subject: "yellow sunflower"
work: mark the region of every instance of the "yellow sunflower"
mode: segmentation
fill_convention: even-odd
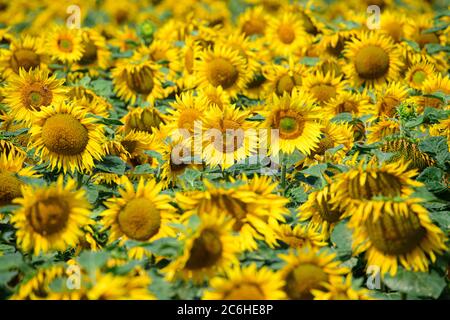
[[[322,117],[318,106],[315,105],[316,99],[309,93],[298,91],[294,91],[291,96],[285,92],[281,98],[274,94],[271,101],[267,104],[266,109],[261,113],[266,119],[262,126],[265,128],[279,130],[279,139],[270,141],[272,153],[276,152],[278,143],[280,151],[288,153],[293,153],[296,149],[305,154],[310,154],[313,149],[316,148],[320,140],[322,125],[318,120]]]
[[[402,102],[408,98],[409,94],[408,87],[398,82],[391,82],[381,87],[375,92],[376,100],[374,114],[377,117],[387,117],[391,118],[395,117],[396,113],[396,109],[400,104]]]
[[[422,112],[425,107],[430,107],[442,109],[448,109],[449,103],[445,104],[442,100],[434,97],[428,97],[424,95],[434,94],[432,93],[440,92],[450,96],[450,76],[444,76],[439,73],[435,73],[422,83],[422,96],[417,96],[412,99],[418,104],[419,108],[418,112]]]
[[[348,42],[344,51],[345,58],[350,62],[343,67],[344,74],[349,78],[353,85],[358,86],[364,85],[369,88],[378,86],[388,82],[397,80],[402,64],[399,50],[395,46],[391,39],[382,34],[370,32],[369,33],[363,32],[358,39],[354,37],[351,42]]]
[[[370,144],[382,141],[385,138],[390,136],[395,135],[400,133],[400,124],[397,120],[393,119],[384,118],[367,128],[368,135],[367,136],[367,143]]]
[[[68,177],[66,184],[62,175],[57,178],[56,183],[46,186],[35,187],[27,185],[22,187],[22,193],[23,197],[14,199],[14,203],[18,204],[21,206],[12,216],[11,221],[17,229],[16,235],[18,246],[25,251],[32,251],[36,256],[41,252],[47,252],[50,250],[58,250],[63,251],[78,244],[83,234],[82,228],[87,225],[93,222],[89,217],[90,213],[90,206],[85,197],[85,191],[82,189],[76,190],[76,182]]]
[[[422,90],[423,82],[435,74],[436,72],[434,65],[424,60],[424,61],[413,63],[411,65],[406,72],[405,77],[406,81],[410,87],[418,90]]]
[[[112,39],[109,40],[109,43],[114,46],[119,48],[120,51],[123,52],[134,49],[141,44],[141,40],[137,34],[137,31],[133,28],[128,27],[130,26],[125,25],[118,29],[114,29],[113,32]]]
[[[432,125],[429,129],[430,135],[435,136],[443,136],[447,138],[447,141],[450,141],[450,118],[448,119],[441,120],[436,124]],[[449,150],[450,152],[450,143],[448,143]]]
[[[323,233],[319,232],[318,227],[311,225],[299,225],[291,226],[287,224],[280,224],[276,228],[278,235],[280,241],[286,244],[293,249],[300,249],[304,247],[322,247],[327,245],[326,241],[326,237]]]
[[[199,97],[202,98],[206,99],[207,106],[210,107],[214,106],[214,105],[223,110],[224,106],[230,105],[231,101],[231,99],[228,93],[220,86],[216,87],[212,85],[208,85],[210,86],[204,87],[202,88],[197,91]]]
[[[332,73],[323,74],[322,72],[318,72],[314,73],[311,73],[304,79],[302,87],[314,96],[320,105],[324,105],[332,99],[337,97],[340,92],[345,88],[346,82],[341,79],[341,77],[337,77]]]
[[[257,6],[255,7],[251,7],[245,10],[238,18],[238,28],[245,36],[249,37],[254,36],[261,37],[265,35],[266,29],[268,25],[269,20],[268,15],[264,12],[264,8],[261,6]]]
[[[255,153],[257,148],[258,141],[256,127],[256,123],[251,121],[245,120],[250,117],[249,111],[242,111],[231,105],[225,106],[222,110],[218,107],[212,106],[205,114],[202,126],[203,130],[202,135],[203,148],[202,157],[205,162],[212,167],[216,166],[220,166],[225,169]]]
[[[10,106],[11,114],[17,121],[23,121],[28,124],[34,119],[34,111],[40,111],[41,107],[45,107],[51,104],[56,104],[61,103],[65,96],[67,90],[63,87],[64,79],[56,79],[55,75],[49,77],[48,71],[36,69],[27,71],[21,68],[18,75],[12,74],[8,80],[8,84],[5,90],[6,97],[5,102]]]
[[[202,300],[276,300],[285,299],[286,295],[282,289],[285,284],[281,279],[280,275],[266,267],[257,268],[256,264],[251,264],[246,267],[235,267],[226,269],[224,275],[215,277],[210,280],[210,289],[203,294]]]
[[[433,224],[426,209],[421,204],[421,199],[402,199],[394,205],[389,201],[379,203],[377,210],[355,211],[348,225],[353,229],[353,242],[354,256],[365,251],[368,265],[380,266],[381,274],[390,273],[392,277],[396,275],[399,263],[408,270],[424,272],[428,271],[429,259],[434,262],[437,254],[443,254],[447,249],[445,243],[447,239],[441,229]]]
[[[280,255],[281,259],[287,264],[280,270],[281,275],[285,283],[284,291],[289,299],[300,300],[309,300],[313,299],[312,290],[319,289],[323,289],[326,283],[330,283],[333,279],[340,278],[340,276],[349,272],[348,268],[340,267],[341,262],[335,260],[336,254],[329,253],[326,251],[319,251],[313,248],[304,248],[304,249],[292,251],[287,254]]]
[[[78,29],[70,29],[63,26],[58,26],[53,29],[46,37],[46,48],[50,55],[54,60],[59,61],[65,63],[73,63],[79,61],[83,56],[85,49],[83,45],[82,32]]]
[[[121,183],[121,188],[119,189],[120,197],[114,197],[109,199],[105,202],[106,210],[102,212],[102,222],[105,230],[109,230],[109,243],[120,240],[119,245],[123,246],[128,239],[145,243],[150,242],[165,237],[176,237],[176,230],[170,225],[177,221],[174,207],[170,204],[171,198],[167,195],[161,194],[162,185],[153,179],[144,180],[140,179],[136,189],[127,177],[123,176]]]
[[[181,47],[180,52],[182,68],[181,72],[182,76],[178,77],[176,81],[177,85],[180,89],[191,89],[196,87],[197,83],[197,77],[195,72],[195,68],[198,62],[200,54],[203,48],[198,40],[191,36],[187,36],[184,40],[184,45]]]
[[[215,87],[221,86],[232,98],[236,97],[238,93],[242,91],[245,87],[252,79],[252,75],[247,72],[246,67],[246,61],[242,56],[239,51],[233,49],[225,46],[216,44],[213,49],[210,48],[201,52],[199,55],[199,61],[194,66],[194,70],[196,77],[197,85],[201,88],[211,85]]]
[[[362,288],[358,289],[354,288],[352,281],[352,276],[350,274],[345,277],[331,279],[330,283],[323,284],[324,289],[318,290],[316,289],[311,291],[312,295],[314,296],[314,300],[374,300],[370,295],[369,290]]]
[[[97,31],[91,28],[84,28],[81,32],[81,36],[82,40],[81,44],[83,48],[83,54],[81,58],[77,62],[73,69],[75,71],[79,69],[87,69],[91,75],[96,75],[96,72],[93,72],[93,68],[108,69],[110,61],[111,54],[107,47],[106,39]]]
[[[323,109],[326,117],[330,119],[339,114],[345,112],[350,113],[354,116],[359,117],[366,114],[371,114],[373,111],[373,105],[372,105],[369,97],[365,91],[361,93],[348,91],[341,91],[335,98],[331,98],[326,104]]]
[[[275,55],[282,56],[288,56],[293,53],[304,44],[304,38],[308,36],[303,27],[301,18],[296,14],[289,12],[284,12],[280,17],[272,17],[269,21],[266,32],[266,36],[270,46]]]
[[[264,85],[265,94],[269,97],[275,92],[278,96],[282,96],[286,92],[290,95],[294,88],[299,88],[302,86],[303,80],[306,74],[306,68],[302,64],[296,63],[292,57],[290,57],[288,63],[280,65],[273,63],[264,67],[263,68],[263,75],[267,80]]]
[[[119,132],[129,133],[131,131],[143,131],[151,134],[158,129],[167,122],[167,116],[158,111],[155,107],[137,107],[131,109],[120,121],[125,124],[119,128],[118,131]]]
[[[402,41],[402,38],[405,38],[405,29],[407,21],[405,14],[401,12],[393,11],[382,11],[380,18],[380,27],[379,31],[386,34],[390,36],[395,43],[398,43]]]
[[[195,230],[189,229],[179,237],[184,244],[183,254],[169,264],[169,265],[162,270],[166,274],[166,278],[169,282],[179,278],[186,280],[192,280],[196,282],[200,282],[213,276],[227,268],[238,263],[237,255],[240,251],[238,242],[232,232],[233,228],[234,220],[224,213],[202,214],[200,224]]]
[[[49,166],[53,169],[62,170],[64,172],[84,171],[89,172],[94,168],[94,160],[100,160],[104,154],[102,146],[105,139],[103,131],[103,126],[97,123],[95,118],[87,117],[86,110],[80,107],[69,104],[63,102],[46,107],[41,108],[39,112],[35,113],[35,120],[30,130],[31,138],[29,149],[34,149],[36,153],[40,156],[40,164],[49,161]]]
[[[434,15],[430,13],[426,14],[417,15],[409,18],[405,27],[405,34],[406,38],[415,41],[419,46],[422,50],[427,44],[438,44],[445,45],[447,38],[444,32],[434,31],[436,32],[427,32],[427,30],[434,27]]]

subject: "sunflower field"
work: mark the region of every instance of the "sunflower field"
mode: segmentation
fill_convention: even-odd
[[[0,299],[167,300],[345,300],[450,299],[450,169],[450,84],[449,67],[450,7],[446,0],[298,0],[69,0],[0,0]]]

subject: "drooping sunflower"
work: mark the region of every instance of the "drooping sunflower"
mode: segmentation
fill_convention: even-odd
[[[246,120],[250,115],[248,111],[243,111],[238,109],[234,106],[226,106],[221,110],[220,108],[213,106],[205,113],[203,124],[202,140],[203,146],[202,158],[209,166],[220,166],[225,169],[255,153],[257,148],[258,140],[255,122]]]
[[[301,64],[296,64],[293,58],[290,56],[288,63],[280,65],[273,63],[267,66],[263,67],[263,75],[267,80],[264,86],[266,96],[270,97],[275,92],[278,96],[282,96],[286,92],[290,95],[294,88],[300,88],[303,82],[303,78],[305,77],[306,73],[306,68]]]
[[[53,169],[62,170],[64,172],[84,171],[89,172],[94,168],[94,160],[100,160],[104,154],[102,146],[104,140],[103,125],[96,123],[96,118],[87,117],[86,110],[80,107],[63,102],[58,104],[54,104],[50,106],[41,108],[39,112],[35,113],[35,120],[30,130],[31,138],[29,149],[34,149],[36,153],[40,156],[40,164],[49,161],[49,166]]]
[[[367,136],[367,143],[370,144],[382,141],[385,138],[400,133],[400,123],[394,119],[385,118],[373,124],[367,128],[368,135]]]
[[[233,49],[225,46],[216,44],[213,49],[210,48],[201,52],[199,55],[199,61],[194,66],[194,71],[196,75],[197,85],[201,88],[211,85],[215,87],[221,86],[232,98],[236,97],[238,93],[242,91],[252,78],[252,74],[249,74],[246,69],[246,61],[242,56],[239,51]]]
[[[373,106],[370,101],[370,98],[365,91],[361,93],[348,91],[341,91],[335,98],[331,98],[326,104],[323,109],[326,117],[330,119],[339,114],[345,112],[350,113],[354,116],[360,116],[373,113]]]
[[[26,184],[20,179],[23,177],[39,177],[40,175],[30,166],[25,166],[25,162],[27,158],[25,154],[12,151],[8,152],[0,152],[0,206],[8,205],[12,203],[13,199],[22,196],[21,187]]]
[[[47,63],[49,63],[48,57],[43,49],[41,38],[37,38],[27,35],[15,39],[11,42],[9,50],[2,50],[0,57],[0,71],[2,72],[2,76],[5,78],[12,74],[19,74],[20,69],[22,68],[26,71],[30,71],[32,69],[39,69],[43,70],[47,68]]]
[[[180,52],[182,67],[182,76],[178,77],[176,81],[177,85],[180,89],[191,89],[197,87],[197,79],[195,71],[195,67],[198,62],[200,54],[203,49],[198,40],[191,36],[187,36],[184,40],[184,45],[181,47]]]
[[[119,246],[123,246],[128,239],[141,242],[150,242],[165,237],[176,237],[176,230],[169,224],[177,222],[175,209],[170,203],[171,198],[167,195],[161,194],[162,185],[153,179],[140,179],[136,189],[130,180],[126,176],[122,176],[121,187],[119,190],[120,197],[114,197],[109,199],[105,202],[106,210],[102,212],[102,222],[105,230],[109,230],[109,243],[120,240]]]
[[[276,300],[285,299],[286,295],[282,289],[285,285],[279,274],[266,267],[257,268],[256,264],[251,264],[247,267],[235,267],[225,270],[225,275],[215,277],[210,280],[210,289],[204,293],[202,299],[207,300]]]
[[[316,226],[310,225],[299,225],[291,226],[287,224],[280,224],[276,229],[278,234],[279,240],[289,246],[289,248],[296,249],[300,249],[304,247],[322,247],[327,245],[326,240],[325,242],[326,236],[320,232]]]
[[[294,13],[286,12],[278,17],[272,17],[269,22],[266,32],[266,36],[275,55],[282,56],[288,56],[296,51],[304,43],[304,39],[308,36],[303,27],[301,19]]]
[[[318,45],[318,49],[322,52],[324,56],[328,56],[338,58],[342,53],[347,43],[354,38],[358,36],[358,31],[355,29],[348,29],[338,30],[324,29],[322,34]]]
[[[12,216],[11,221],[17,229],[16,233],[18,246],[25,251],[32,251],[36,256],[41,252],[47,252],[50,250],[59,250],[63,251],[78,244],[83,234],[82,228],[92,222],[89,217],[90,213],[90,205],[86,199],[84,189],[76,190],[76,182],[69,177],[65,184],[62,174],[55,183],[47,186],[35,187],[28,185],[22,187],[22,197],[13,201],[21,206]]]
[[[312,290],[317,289],[323,289],[325,284],[330,282],[334,279],[339,278],[350,271],[347,268],[338,266],[342,263],[336,260],[336,254],[325,251],[320,251],[314,248],[302,248],[304,249],[292,251],[287,254],[280,255],[280,258],[285,261],[286,265],[280,270],[280,272],[285,283],[284,291],[289,299],[302,300],[309,300],[313,299]]]
[[[111,154],[119,156],[123,160],[134,166],[142,164],[139,160],[140,156],[145,156],[144,151],[154,150],[156,145],[154,136],[144,131],[131,131],[126,134],[120,135],[120,134],[115,136],[114,140],[110,141],[104,145],[105,151],[107,154]]]
[[[142,102],[147,101],[152,103],[157,99],[163,98],[167,95],[163,88],[163,84],[165,80],[165,76],[161,70],[161,66],[147,59],[144,59],[135,54],[133,57],[116,62],[116,66],[112,71],[114,89],[118,96],[125,101],[131,103],[133,106],[140,97]]]
[[[319,142],[323,125],[318,121],[321,117],[321,113],[318,106],[315,105],[316,99],[310,94],[300,91],[294,91],[291,96],[284,92],[283,97],[279,97],[274,94],[271,101],[267,104],[266,109],[261,113],[266,119],[262,126],[266,128],[279,130],[279,139],[273,139],[270,141],[272,153],[277,152],[277,143],[280,150],[287,153],[293,153],[296,149],[305,154],[310,154],[313,149],[316,148]]]
[[[358,87],[364,85],[369,88],[376,87],[390,81],[394,81],[398,79],[399,74],[402,64],[399,51],[395,46],[391,39],[384,35],[379,33],[369,32],[362,32],[359,38],[353,38],[351,42],[348,42],[344,51],[345,58],[350,62],[343,67],[343,71],[353,84]]]
[[[6,97],[5,102],[10,106],[11,114],[17,120],[30,124],[34,118],[34,111],[40,111],[41,107],[45,107],[51,104],[60,104],[65,97],[66,89],[62,86],[65,80],[61,79],[56,79],[56,75],[50,76],[47,70],[32,69],[28,72],[21,68],[18,75],[12,74],[8,80],[8,84],[5,90]]]
[[[352,276],[350,274],[345,277],[335,278],[331,279],[330,283],[327,283],[323,285],[324,288],[319,290],[315,289],[311,291],[312,295],[314,296],[314,300],[374,300],[370,295],[369,290],[362,288],[354,288],[352,281]]]
[[[433,97],[426,96],[434,93],[439,92],[449,95],[450,93],[450,76],[445,76],[439,73],[435,73],[422,83],[422,95],[414,97],[414,101],[418,104],[419,108],[418,112],[422,112],[426,107],[431,107],[441,109],[448,109],[449,104],[444,103],[441,99]]]
[[[67,93],[67,98],[74,100],[74,103],[83,107],[88,110],[89,113],[106,118],[109,116],[109,110],[112,109],[112,105],[103,97],[97,94],[92,90],[80,84],[76,84],[69,87],[69,91]]]
[[[91,28],[85,28],[81,30],[81,36],[82,40],[81,44],[83,48],[83,54],[81,58],[77,62],[73,69],[75,71],[79,69],[87,69],[91,75],[97,75],[93,68],[107,69],[110,62],[111,54],[107,47],[106,39],[97,31]]]
[[[387,117],[391,118],[395,117],[396,113],[396,109],[400,104],[403,101],[409,96],[409,92],[408,87],[404,85],[399,82],[391,82],[379,88],[376,92],[376,100],[374,113],[375,117]]]
[[[219,272],[233,265],[238,263],[237,255],[240,251],[237,239],[232,233],[234,221],[231,217],[225,214],[216,212],[212,214],[205,214],[201,216],[201,223],[196,229],[188,231],[180,236],[180,241],[183,241],[184,245],[183,254],[169,264],[163,271],[169,281],[179,278],[186,280],[192,280],[196,282],[200,282],[215,275]]]
[[[390,273],[392,277],[396,275],[399,263],[408,270],[424,272],[428,271],[429,259],[434,262],[437,254],[443,254],[447,249],[445,244],[446,238],[442,230],[431,222],[428,211],[421,205],[422,199],[402,199],[393,205],[391,201],[380,202],[377,210],[356,211],[349,222],[349,227],[353,229],[353,247],[355,255],[365,252],[368,265],[380,266],[381,274]]]
[[[58,26],[53,29],[46,37],[46,48],[49,53],[54,60],[59,61],[65,63],[73,63],[79,61],[83,56],[85,49],[82,43],[83,42],[81,30],[77,29],[73,28],[73,29],[66,28],[65,26]]]
[[[326,237],[329,237],[335,225],[344,218],[348,217],[349,213],[337,206],[334,200],[335,195],[331,191],[330,185],[326,185],[323,189],[315,191],[309,194],[306,202],[299,207],[298,217],[300,221],[304,221],[309,220],[310,225],[314,228],[320,228],[321,233]]]

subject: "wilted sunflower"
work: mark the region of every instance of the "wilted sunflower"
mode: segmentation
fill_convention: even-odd
[[[142,242],[150,242],[163,237],[174,237],[177,231],[169,224],[177,221],[175,210],[170,203],[170,196],[161,194],[162,185],[153,179],[146,180],[140,179],[136,189],[124,175],[121,182],[121,188],[119,189],[120,197],[115,197],[108,199],[105,203],[106,209],[102,214],[102,221],[105,230],[109,228],[109,244],[120,238],[120,245],[123,245],[129,239]]]
[[[212,167],[219,166],[225,169],[255,153],[257,148],[258,140],[255,122],[245,120],[250,117],[249,111],[242,111],[231,105],[223,108],[213,106],[205,113],[202,128],[203,129],[202,136],[203,148],[202,157],[205,162]],[[194,144],[196,138],[194,136]]]
[[[285,261],[286,265],[280,270],[280,272],[285,283],[284,291],[289,299],[302,300],[309,300],[313,299],[312,290],[325,288],[325,283],[330,283],[333,279],[340,278],[342,274],[347,274],[349,269],[339,266],[342,262],[335,260],[336,254],[325,251],[319,251],[313,248],[304,248],[304,249],[292,251],[287,254],[280,255],[280,258]]]
[[[133,57],[116,62],[116,67],[111,71],[113,76],[114,90],[121,99],[134,105],[139,97],[141,102],[147,101],[152,103],[157,99],[164,98],[166,94],[163,88],[163,84],[165,80],[165,76],[161,70],[161,66],[149,60],[139,57],[135,54]]]
[[[363,84],[367,87],[377,87],[389,81],[393,81],[397,80],[402,64],[400,57],[400,53],[390,38],[382,34],[371,32],[367,33],[363,32],[359,38],[353,38],[352,41],[347,43],[344,54],[349,63],[343,67],[343,71],[355,86],[359,86]]]
[[[281,224],[275,228],[276,230],[280,241],[286,244],[293,249],[300,249],[304,247],[322,247],[327,245],[326,240],[325,242],[326,236],[320,232],[318,227],[313,225],[299,225],[291,226],[287,224]]]
[[[34,118],[34,111],[40,111],[41,107],[45,107],[51,104],[60,104],[65,97],[66,89],[63,87],[64,79],[56,79],[55,75],[49,77],[48,71],[42,71],[38,69],[33,69],[28,72],[21,68],[18,75],[12,74],[8,80],[8,84],[5,91],[6,96],[5,101],[9,106],[11,111],[11,115],[18,121],[25,121],[26,124],[31,123]]]
[[[64,102],[41,108],[39,112],[35,113],[35,120],[30,130],[31,138],[30,150],[34,148],[36,153],[41,157],[40,162],[50,161],[49,166],[53,169],[63,170],[63,172],[84,171],[90,172],[94,166],[94,160],[100,160],[104,154],[102,146],[104,139],[103,126],[97,123],[95,118],[88,117],[85,109]]]
[[[314,228],[319,227],[322,234],[327,238],[328,238],[336,224],[350,214],[336,205],[333,200],[335,196],[331,191],[330,185],[326,185],[322,190],[314,191],[308,195],[307,201],[299,207],[298,217],[300,221],[304,221],[309,220],[310,225]]]
[[[376,97],[376,101],[373,114],[374,113],[375,117],[388,117],[393,118],[396,114],[396,110],[400,103],[407,99],[409,92],[408,87],[404,85],[399,82],[391,82],[387,84],[378,88],[375,92]]]
[[[110,141],[104,145],[105,151],[108,154],[116,155],[120,157],[125,161],[130,163],[132,166],[139,165],[134,163],[134,160],[139,157],[144,155],[144,151],[153,150],[155,145],[154,137],[148,133],[143,131],[130,131],[129,133],[122,135],[116,135],[114,140]]]
[[[63,26],[58,26],[53,29],[46,37],[46,48],[49,53],[54,60],[59,61],[65,63],[72,63],[80,60],[83,56],[85,49],[82,43],[82,35],[80,29],[70,29]]]
[[[324,288],[319,290],[317,289],[311,291],[312,295],[314,296],[314,300],[374,300],[370,295],[369,290],[363,288],[357,289],[352,282],[352,275],[350,274],[345,277],[333,278],[330,282],[323,285]]]
[[[296,149],[305,154],[310,154],[313,149],[316,148],[320,140],[322,124],[318,121],[321,117],[321,113],[319,109],[314,103],[316,100],[313,96],[307,93],[299,91],[294,91],[291,96],[285,92],[281,98],[274,94],[271,101],[267,104],[265,112],[260,112],[266,119],[262,126],[266,128],[279,130],[279,139],[269,141],[272,153],[277,152],[277,143],[280,150],[287,153],[293,153]]]
[[[368,265],[380,266],[381,274],[390,273],[392,277],[396,275],[399,263],[408,270],[424,272],[428,271],[429,259],[434,262],[437,254],[443,254],[447,249],[445,244],[446,238],[442,230],[431,222],[428,211],[422,205],[420,199],[402,199],[395,203],[388,201],[379,203],[376,210],[356,211],[350,220],[349,227],[353,229],[353,242],[354,256],[365,251]]]
[[[16,198],[13,202],[21,206],[12,216],[11,221],[17,229],[16,233],[18,246],[25,251],[32,251],[36,256],[41,252],[47,252],[50,250],[58,250],[63,251],[78,244],[80,239],[83,235],[82,228],[92,222],[89,217],[90,213],[90,206],[85,197],[85,191],[82,189],[76,190],[76,182],[68,177],[65,185],[62,174],[53,185],[39,187],[35,187],[27,185],[22,187],[22,198]]]
[[[282,289],[285,285],[279,274],[266,267],[257,268],[256,264],[253,263],[246,267],[240,267],[236,266],[225,270],[224,275],[215,277],[210,280],[210,289],[203,294],[202,300],[276,300],[285,299],[286,295]]]
[[[0,152],[0,206],[12,204],[13,199],[22,196],[21,187],[25,185],[20,178],[23,177],[39,177],[40,175],[31,167],[25,167],[26,155],[22,153],[17,153],[13,151],[8,153],[4,152]]]
[[[303,89],[312,94],[320,105],[324,105],[332,99],[336,98],[342,91],[346,85],[346,81],[342,80],[342,76],[335,76],[333,72],[325,74],[319,71],[320,72],[311,73],[306,76],[304,80],[302,85]]]
[[[272,17],[269,22],[266,32],[266,37],[270,44],[270,47],[276,56],[288,56],[296,51],[304,44],[304,40],[307,36],[307,34],[303,27],[301,20],[296,14],[290,12],[286,12],[278,17]]]
[[[238,51],[223,45],[217,45],[212,49],[208,49],[199,53],[199,61],[194,66],[194,71],[196,75],[197,85],[201,88],[211,85],[215,87],[221,86],[232,98],[236,97],[239,92],[242,91],[252,78],[252,75],[247,72],[246,67],[246,61]]]
[[[92,90],[80,84],[75,84],[77,85],[70,86],[67,95],[69,99],[76,100],[74,103],[82,106],[87,109],[89,113],[106,118],[109,116],[109,110],[112,109],[112,105],[103,97],[97,94]]]
[[[212,214],[206,214],[202,215],[200,225],[194,230],[188,229],[185,233],[181,235],[180,239],[184,244],[184,249],[182,255],[170,263],[163,271],[169,281],[179,278],[186,280],[192,280],[196,282],[200,282],[233,265],[238,263],[237,255],[240,251],[237,239],[233,236],[232,229],[234,221],[231,217],[225,214],[216,212]]]

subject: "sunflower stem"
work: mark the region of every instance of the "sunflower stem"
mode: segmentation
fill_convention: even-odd
[[[407,300],[407,294],[402,292],[400,293],[401,297],[401,300]]]
[[[82,187],[83,183],[83,173],[77,172],[77,189],[80,189]]]
[[[284,193],[285,193],[286,185],[286,164],[282,164],[281,173],[281,188],[282,188]]]

